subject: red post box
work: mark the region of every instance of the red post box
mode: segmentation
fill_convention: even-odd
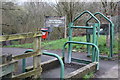
[[[45,28],[41,28],[42,34],[42,39],[46,39],[48,36],[48,28],[47,27]]]

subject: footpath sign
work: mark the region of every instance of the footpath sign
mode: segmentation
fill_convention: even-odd
[[[67,34],[66,29],[67,31],[66,26],[66,16],[45,16],[45,27],[48,27],[52,29],[54,27],[64,27],[65,28],[64,37],[65,39],[66,37],[66,32]]]
[[[48,27],[65,27],[65,16],[46,16],[45,21],[45,26]]]

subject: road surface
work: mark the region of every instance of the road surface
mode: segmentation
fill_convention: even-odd
[[[118,78],[118,59],[114,60],[108,60],[110,61],[106,60],[100,60],[100,67],[99,72],[98,70],[95,74],[95,78]],[[2,48],[2,54],[8,54],[17,55],[22,54],[28,49],[18,48]],[[85,56],[88,54],[85,53],[74,52],[73,55],[73,57],[84,59],[91,59]],[[49,60],[49,59],[53,59],[53,57],[50,57],[42,55],[41,57],[41,61],[43,62]],[[55,50],[51,51],[52,50],[47,50],[47,52],[50,52],[55,53],[59,55],[61,55],[61,52],[63,51],[59,50]],[[32,66],[33,61],[32,58],[27,58],[27,66]],[[19,71],[16,73],[21,73],[22,71],[21,72],[22,63],[21,65],[21,61],[20,59],[18,67]]]

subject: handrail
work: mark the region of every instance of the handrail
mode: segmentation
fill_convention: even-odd
[[[26,58],[22,59],[22,72],[24,73],[26,69],[26,59],[24,59]],[[23,53],[25,54],[29,52],[33,52],[33,49],[28,49],[30,50],[27,50]]]
[[[60,78],[63,79],[64,77],[64,64],[62,60],[57,54],[46,52],[42,52],[43,55],[46,55],[56,57],[59,61],[61,65]],[[25,72],[26,63],[26,59],[23,59],[22,62],[22,71]],[[32,52],[34,51],[31,49],[28,50],[23,53]]]
[[[91,26],[74,26],[70,28],[78,28],[89,29],[93,29],[93,27]]]
[[[109,57],[111,58],[113,55],[113,38],[114,34],[113,36],[114,30],[114,25],[112,21],[103,14],[99,12],[96,12],[94,15],[94,16],[99,15],[103,17],[105,19],[110,23],[110,53]],[[86,22],[86,25],[92,18],[91,16]]]
[[[65,43],[63,47],[62,54],[63,59],[65,56],[65,52],[64,54],[65,50],[65,46],[70,43],[78,44],[91,45],[96,48],[97,52],[97,57],[96,55],[98,64],[97,66],[97,70],[99,70],[99,49],[96,45],[92,43],[80,42],[73,41],[69,41]]]
[[[30,32],[26,33],[21,33],[17,34],[5,35],[1,35],[0,38],[0,42],[5,41],[12,40],[21,39],[28,38],[41,37],[42,36],[41,32]]]
[[[60,78],[61,80],[64,79],[64,64],[61,58],[56,54],[47,52],[44,52],[41,54],[46,55],[56,57],[59,61],[61,65],[60,76]]]

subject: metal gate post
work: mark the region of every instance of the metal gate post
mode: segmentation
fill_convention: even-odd
[[[95,44],[96,44],[96,24],[94,24],[93,29],[93,38],[92,43]],[[96,48],[92,47],[92,62],[96,61],[95,60],[95,49]]]
[[[69,64],[71,62],[72,50],[72,44],[70,42],[68,45],[68,58],[67,59],[69,60],[67,60]],[[69,26],[69,41],[72,41],[72,28],[71,28],[73,25],[73,23],[70,23]]]
[[[88,34],[88,29],[86,29],[86,34],[87,32],[86,36],[86,40],[89,44],[90,42],[91,37],[90,34]],[[88,55],[87,55],[89,58],[90,54],[90,45],[87,45],[87,51]]]
[[[114,24],[111,24],[112,27],[110,27],[110,51],[109,58],[112,58],[113,56],[113,44],[114,32]]]

